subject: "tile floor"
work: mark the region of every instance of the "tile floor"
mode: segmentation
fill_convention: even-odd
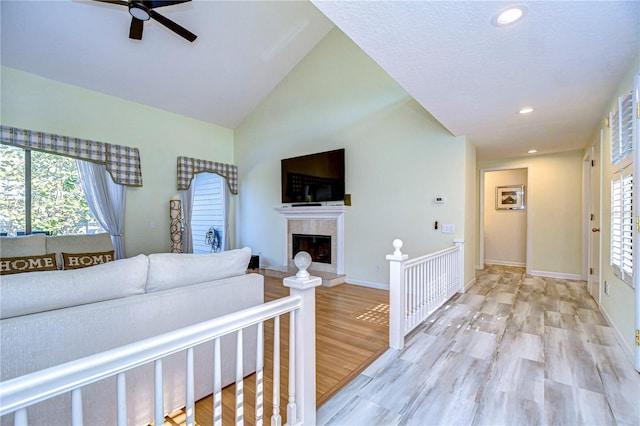
[[[640,425],[640,376],[624,353],[587,290],[585,282],[526,276],[522,268],[489,266],[477,274],[477,283],[465,294],[456,295],[409,336],[402,351],[389,350],[354,380],[318,410],[318,425],[568,425]]]

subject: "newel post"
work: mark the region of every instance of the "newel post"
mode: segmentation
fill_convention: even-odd
[[[399,238],[393,241],[394,252],[390,255],[386,255],[386,259],[390,262],[390,279],[389,283],[390,289],[389,340],[389,346],[393,349],[401,350],[404,345],[404,319],[405,315],[404,290],[404,262],[408,259],[408,255],[402,253],[401,250],[403,243]]]
[[[455,246],[459,248],[457,269],[459,284],[459,293],[465,293],[464,272],[464,240],[460,239],[454,239],[453,241]]]
[[[293,260],[299,270],[295,276],[283,279],[284,286],[289,287],[291,296],[300,296],[302,300],[302,307],[295,312],[294,324],[295,328],[294,344],[289,347],[295,347],[295,403],[293,412],[287,412],[287,425],[299,424],[314,425],[316,421],[316,344],[315,321],[315,287],[322,285],[322,278],[310,276],[307,269],[311,264],[311,256],[306,252],[298,252]]]

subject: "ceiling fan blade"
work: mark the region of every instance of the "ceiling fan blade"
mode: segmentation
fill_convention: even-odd
[[[144,0],[143,2],[149,9],[173,5],[192,1],[190,0]]]
[[[134,17],[132,17],[131,25],[130,27],[129,38],[132,39],[141,40],[142,38],[144,21],[138,19]]]
[[[126,6],[128,7],[129,5],[128,1],[122,0],[94,0],[94,1],[113,4],[119,5]]]
[[[193,42],[197,37],[197,36],[178,24],[171,20],[150,9],[149,12],[150,16],[158,22],[174,32],[179,35],[191,42]]]

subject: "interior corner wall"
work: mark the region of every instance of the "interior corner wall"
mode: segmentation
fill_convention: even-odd
[[[176,193],[176,165],[178,156],[188,156],[233,164],[233,130],[225,128],[85,89],[55,81],[6,67],[1,68],[1,118],[4,125],[140,148],[143,187],[128,187],[125,226],[126,255],[130,257],[141,253],[168,252],[170,247],[169,220],[169,198]]]
[[[333,29],[315,47],[280,83],[235,131],[235,156],[239,169],[240,195],[237,210],[238,244],[250,246],[254,253],[260,253],[262,265],[282,266],[284,253],[284,220],[274,209],[281,206],[280,159],[340,148],[346,148],[346,192],[352,195],[352,205],[345,213],[345,273],[351,283],[388,285],[389,269],[385,256],[393,251],[392,242],[397,237],[404,241],[403,251],[413,257],[451,246],[454,238],[465,238],[465,138],[453,136],[412,98],[369,57],[338,29]],[[455,224],[455,234],[446,234],[434,229],[434,221]],[[436,196],[446,197],[446,204],[439,205],[432,202]]]
[[[476,146],[468,140],[466,142],[466,178],[465,189],[466,193],[465,202],[465,231],[464,238],[465,242],[464,259],[464,284],[467,286],[475,282],[475,264],[476,258],[475,254],[477,237],[477,232],[476,223],[478,216],[478,204],[476,200],[476,183],[477,179],[476,166]]]
[[[582,167],[583,150],[577,150],[568,152],[490,161],[478,161],[478,174],[484,169],[515,168],[528,168],[528,187],[527,202],[529,211],[530,241],[530,268],[532,272],[547,275],[559,274],[581,276],[582,268]],[[475,250],[479,254],[479,247]]]
[[[526,266],[527,205],[526,201],[527,187],[527,169],[508,169],[485,172],[483,212],[484,222],[484,263],[523,267]],[[525,209],[519,210],[504,210],[496,208],[497,186],[523,185],[525,189]]]

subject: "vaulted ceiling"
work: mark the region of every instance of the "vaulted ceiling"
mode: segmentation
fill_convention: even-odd
[[[620,81],[640,55],[640,3],[636,1],[550,1],[516,2],[528,6],[525,18],[508,27],[496,27],[490,23],[497,13],[512,3],[485,1],[212,1],[199,0],[155,9],[199,36],[191,44],[152,20],[145,23],[142,41],[128,39],[131,17],[124,6],[82,0],[19,1],[1,0],[1,59],[2,65],[234,129],[335,24],[453,134],[467,136],[478,148],[478,158],[485,159],[524,155],[532,147],[543,153],[582,148],[588,142]],[[534,112],[525,116],[517,113],[523,106],[533,106]]]

